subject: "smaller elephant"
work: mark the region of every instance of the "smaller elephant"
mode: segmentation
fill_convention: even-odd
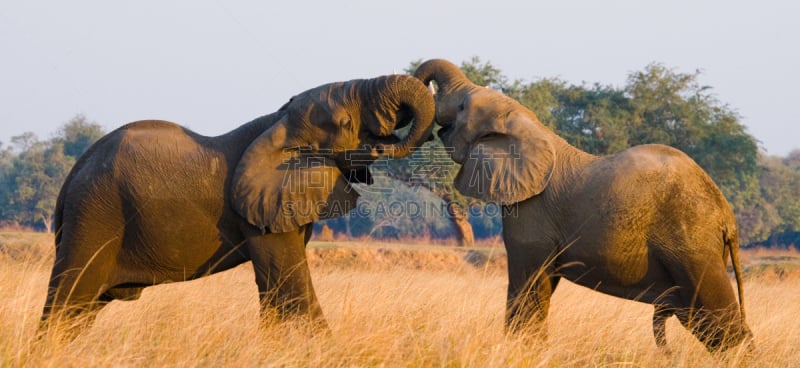
[[[414,74],[426,84],[434,80],[437,84],[435,121],[442,126],[437,134],[451,151],[451,158],[462,166],[454,180],[455,187],[463,194],[503,205],[503,236],[508,258],[508,287],[506,325],[512,332],[525,327],[540,329],[548,313],[551,295],[562,277],[581,285],[608,294],[655,305],[653,328],[658,346],[666,346],[664,320],[673,315],[711,351],[730,348],[751,336],[745,317],[737,226],[731,207],[709,176],[689,157],[676,149],[662,145],[637,146],[613,155],[597,157],[577,149],[539,122],[534,113],[501,92],[475,85],[452,63],[442,59],[424,62]],[[725,271],[728,256],[733,263],[739,295],[738,302]]]
[[[433,97],[419,79],[397,75],[321,85],[295,96],[275,113],[263,116],[218,137],[201,136],[181,126],[163,121],[140,121],[123,126],[100,139],[75,163],[60,192],[55,213],[56,253],[42,318],[43,328],[55,316],[87,315],[90,322],[97,311],[112,300],[136,300],[144,287],[165,282],[191,280],[228,269],[252,260],[263,316],[276,314],[280,320],[304,316],[320,325],[326,325],[313,288],[305,252],[314,221],[345,214],[355,206],[358,195],[351,183],[372,183],[367,166],[378,158],[405,157],[431,137],[434,111]],[[393,131],[411,123],[409,133],[401,139]]]

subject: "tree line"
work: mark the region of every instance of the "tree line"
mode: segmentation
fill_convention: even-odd
[[[70,170],[78,158],[97,140],[105,134],[101,125],[88,121],[84,115],[77,115],[61,126],[51,139],[41,140],[33,133],[29,132],[12,138],[10,147],[0,142],[0,227],[21,227],[37,229],[52,232],[53,215],[59,190]]]
[[[759,149],[758,142],[745,128],[735,110],[717,99],[711,87],[700,83],[701,72],[681,73],[660,64],[648,64],[643,70],[630,73],[624,86],[619,87],[594,83],[572,84],[558,78],[545,78],[529,81],[509,78],[489,62],[476,57],[461,63],[461,69],[474,83],[502,91],[536,113],[541,122],[578,148],[597,155],[613,154],[635,145],[653,143],[667,144],[684,151],[709,173],[733,206],[739,227],[742,244],[776,246],[795,245],[800,241],[800,149],[784,157],[770,156]],[[405,159],[375,162],[371,168],[376,181],[373,186],[357,186],[362,195],[358,208],[348,215],[320,222],[318,228],[325,226],[344,237],[403,238],[454,238],[460,245],[470,245],[476,239],[500,235],[502,208],[460,195],[451,185],[459,166],[450,160],[446,149],[437,138]],[[31,132],[12,138],[9,147],[0,142],[0,227],[25,227],[52,232],[52,218],[58,191],[71,167],[82,153],[105,133],[100,125],[79,114],[60,127],[51,139],[41,140]],[[412,74],[421,61],[411,62],[405,72]]]

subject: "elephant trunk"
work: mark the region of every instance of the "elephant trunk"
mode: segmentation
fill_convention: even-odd
[[[379,101],[373,101],[374,110],[370,112],[377,118],[378,126],[369,126],[373,133],[382,136],[392,135],[393,130],[406,124],[409,118],[406,114],[410,113],[413,122],[408,134],[398,142],[393,144],[380,144],[375,147],[376,154],[381,157],[396,158],[408,156],[415,149],[425,143],[432,134],[435,105],[432,94],[418,79],[409,76],[399,75],[392,75],[368,81],[366,89],[369,97],[380,99]]]
[[[462,98],[461,93],[456,93],[461,89],[470,87],[474,85],[456,65],[444,59],[432,59],[425,62],[419,66],[414,74],[414,76],[422,81],[424,85],[428,86],[431,81],[435,81],[437,85],[435,120],[440,124],[447,124],[455,119],[455,113],[454,106],[457,106]]]
[[[432,81],[436,81],[438,88],[438,93],[445,94],[453,93],[457,89],[466,84],[471,84],[471,82],[455,64],[443,59],[431,59],[420,65],[415,72],[413,76],[419,79],[427,86]]]

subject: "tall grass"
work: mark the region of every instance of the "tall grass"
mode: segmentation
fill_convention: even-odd
[[[33,340],[45,292],[52,255],[14,258],[0,254],[0,366],[70,367],[101,366],[238,366],[250,367],[273,366],[387,366],[398,367],[439,366],[536,367],[633,365],[650,367],[701,366],[795,366],[800,360],[800,325],[797,316],[800,311],[800,283],[797,278],[750,278],[745,284],[749,323],[756,337],[756,349],[747,355],[739,349],[722,355],[711,355],[673,318],[668,321],[667,336],[672,353],[665,355],[655,347],[650,326],[653,307],[604,295],[563,281],[553,297],[546,340],[503,334],[503,321],[506,278],[502,264],[489,262],[479,268],[461,260],[464,253],[456,249],[401,247],[379,252],[373,247],[353,245],[346,248],[319,247],[333,252],[325,255],[315,250],[310,256],[315,287],[333,333],[312,335],[301,323],[275,324],[259,329],[257,293],[250,264],[199,280],[146,288],[140,301],[112,303],[101,312],[92,327],[70,343],[53,339]],[[33,245],[48,249],[50,244]]]

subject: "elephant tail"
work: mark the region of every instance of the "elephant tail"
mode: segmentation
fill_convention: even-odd
[[[738,232],[735,226],[732,229],[728,228],[723,234],[725,245],[728,249],[737,285],[739,305],[742,323],[744,324],[746,320],[744,301],[743,278],[743,274],[740,261],[739,252],[739,243]]]

